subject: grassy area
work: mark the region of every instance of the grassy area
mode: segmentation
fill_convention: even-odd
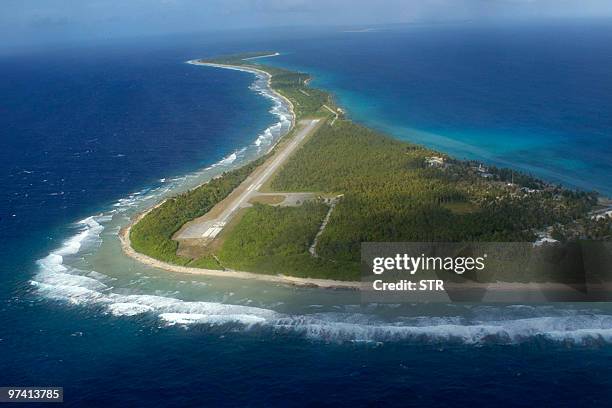
[[[443,208],[447,209],[456,214],[469,214],[477,212],[480,209],[474,203],[470,202],[449,202],[447,203],[443,203],[441,204]]]
[[[187,264],[187,266],[196,268],[209,269],[215,269],[220,270],[222,268],[218,261],[211,255],[207,255],[193,260]]]
[[[307,202],[298,207],[276,207],[258,204],[248,210],[239,223],[232,231],[219,252],[219,258],[224,266],[238,270],[243,270],[266,274],[282,274],[303,277],[328,278],[355,280],[360,278],[355,265],[347,265],[313,257],[309,254],[308,249],[314,238],[328,209],[326,205],[319,202]]]

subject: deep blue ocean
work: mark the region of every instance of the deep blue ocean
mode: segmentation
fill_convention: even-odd
[[[426,336],[361,343],[261,328],[242,330],[235,325],[167,326],[150,316],[118,317],[99,309],[44,298],[29,283],[39,267],[36,262],[74,234],[74,222],[102,211],[133,192],[210,165],[248,144],[275,120],[268,100],[249,90],[254,77],[243,72],[197,70],[183,62],[190,59],[240,51],[277,50],[283,54],[268,62],[314,73],[316,85],[332,91],[354,120],[455,155],[519,168],[555,182],[612,195],[612,22],[583,22],[495,27],[447,26],[388,27],[380,31],[358,33],[332,29],[173,36],[0,54],[0,380],[0,386],[64,386],[67,406],[511,406],[609,406],[612,395],[612,327],[606,321],[596,328],[608,336],[595,335],[582,342],[558,341],[537,334],[522,341],[467,342]],[[595,304],[592,314],[607,315]]]
[[[476,159],[500,166],[516,168],[549,181],[584,190],[596,190],[606,195],[612,195],[612,112],[609,108],[612,97],[612,24],[609,20],[486,27],[444,26],[381,29],[374,32],[350,33],[345,32],[327,36],[323,41],[300,45],[298,51],[288,47],[287,54],[268,62],[290,68],[312,72],[316,77],[313,84],[333,91],[341,105],[348,107],[351,118],[405,140],[427,145],[460,158]]]

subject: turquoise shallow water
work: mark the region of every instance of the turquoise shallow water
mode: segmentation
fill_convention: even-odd
[[[606,137],[606,113],[599,108],[608,71],[595,64],[581,67],[599,79],[603,87],[577,86],[577,99],[591,101],[562,123],[570,129],[584,129],[571,143],[577,147],[568,155],[563,140],[551,127],[529,124],[515,130],[501,113],[503,100],[492,110],[487,103],[449,104],[447,99],[463,101],[466,93],[456,86],[453,99],[442,67],[431,73],[425,57],[444,62],[442,50],[481,48],[473,31],[435,31],[391,30],[377,33],[309,32],[238,34],[226,38],[174,37],[95,49],[3,57],[0,110],[2,155],[0,234],[0,385],[64,385],[67,406],[373,406],[384,404],[392,406],[543,406],[610,405],[611,373],[612,312],[606,304],[562,305],[362,305],[356,294],[176,275],[145,267],[121,255],[116,234],[129,217],[162,198],[230,168],[258,148],[254,143],[278,118],[278,111],[249,74],[187,66],[184,60],[222,53],[273,48],[287,53],[276,61],[314,71],[318,84],[333,89],[356,119],[386,129],[395,135],[472,154],[489,155],[491,160],[514,160],[521,151],[549,151],[552,172],[574,167],[581,182],[608,185],[601,172],[608,167],[607,144],[591,151],[586,140],[601,133]],[[511,98],[513,117],[536,117],[533,110]],[[567,57],[569,66],[580,65],[586,56],[578,52]],[[597,46],[601,32],[581,44]],[[465,53],[454,50],[453,61],[462,61]],[[446,80],[436,97],[434,82]],[[544,39],[554,40],[560,33],[552,30]],[[487,59],[492,65],[499,59],[499,51]],[[423,69],[408,68],[420,58]],[[529,41],[524,40],[521,55],[529,50]],[[533,137],[545,128],[548,137]],[[427,41],[446,46],[428,48]],[[587,169],[594,177],[582,177]]]
[[[608,175],[612,173],[612,114],[609,108],[612,94],[612,22],[606,20],[533,25],[489,26],[392,27],[370,32],[340,32],[319,40],[327,46],[300,44],[286,48],[286,53],[268,63],[311,72],[317,77],[313,84],[333,91],[353,119],[382,130],[396,137],[430,146],[458,157],[482,160],[493,164],[517,168],[550,181],[576,188],[599,191],[612,196],[612,185]]]

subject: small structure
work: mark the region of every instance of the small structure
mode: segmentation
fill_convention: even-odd
[[[590,218],[597,221],[602,220],[609,218],[612,218],[612,210],[611,210],[598,214],[594,215]]]
[[[443,157],[435,156],[431,156],[433,157],[427,157],[426,159],[426,163],[431,167],[443,167],[445,166],[445,162]]]
[[[493,174],[489,173],[488,168],[482,165],[484,164],[481,163],[477,166],[479,167],[472,167],[481,177],[486,178],[493,178]]]
[[[535,241],[533,245],[534,247],[545,246],[543,245],[558,243],[559,241],[547,236],[543,237],[542,237]]]

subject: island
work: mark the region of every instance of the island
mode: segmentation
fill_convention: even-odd
[[[289,105],[293,116],[291,129],[266,154],[242,167],[226,173],[194,189],[166,200],[138,216],[120,232],[124,252],[139,261],[175,272],[203,274],[336,288],[358,288],[360,276],[360,247],[362,242],[544,242],[580,240],[610,240],[612,236],[611,204],[596,193],[571,190],[507,168],[500,168],[473,161],[462,161],[422,146],[398,140],[352,121],[329,93],[311,86],[309,74],[263,65],[260,59],[277,53],[259,52],[189,62],[210,69],[238,69],[266,77],[271,91]]]

